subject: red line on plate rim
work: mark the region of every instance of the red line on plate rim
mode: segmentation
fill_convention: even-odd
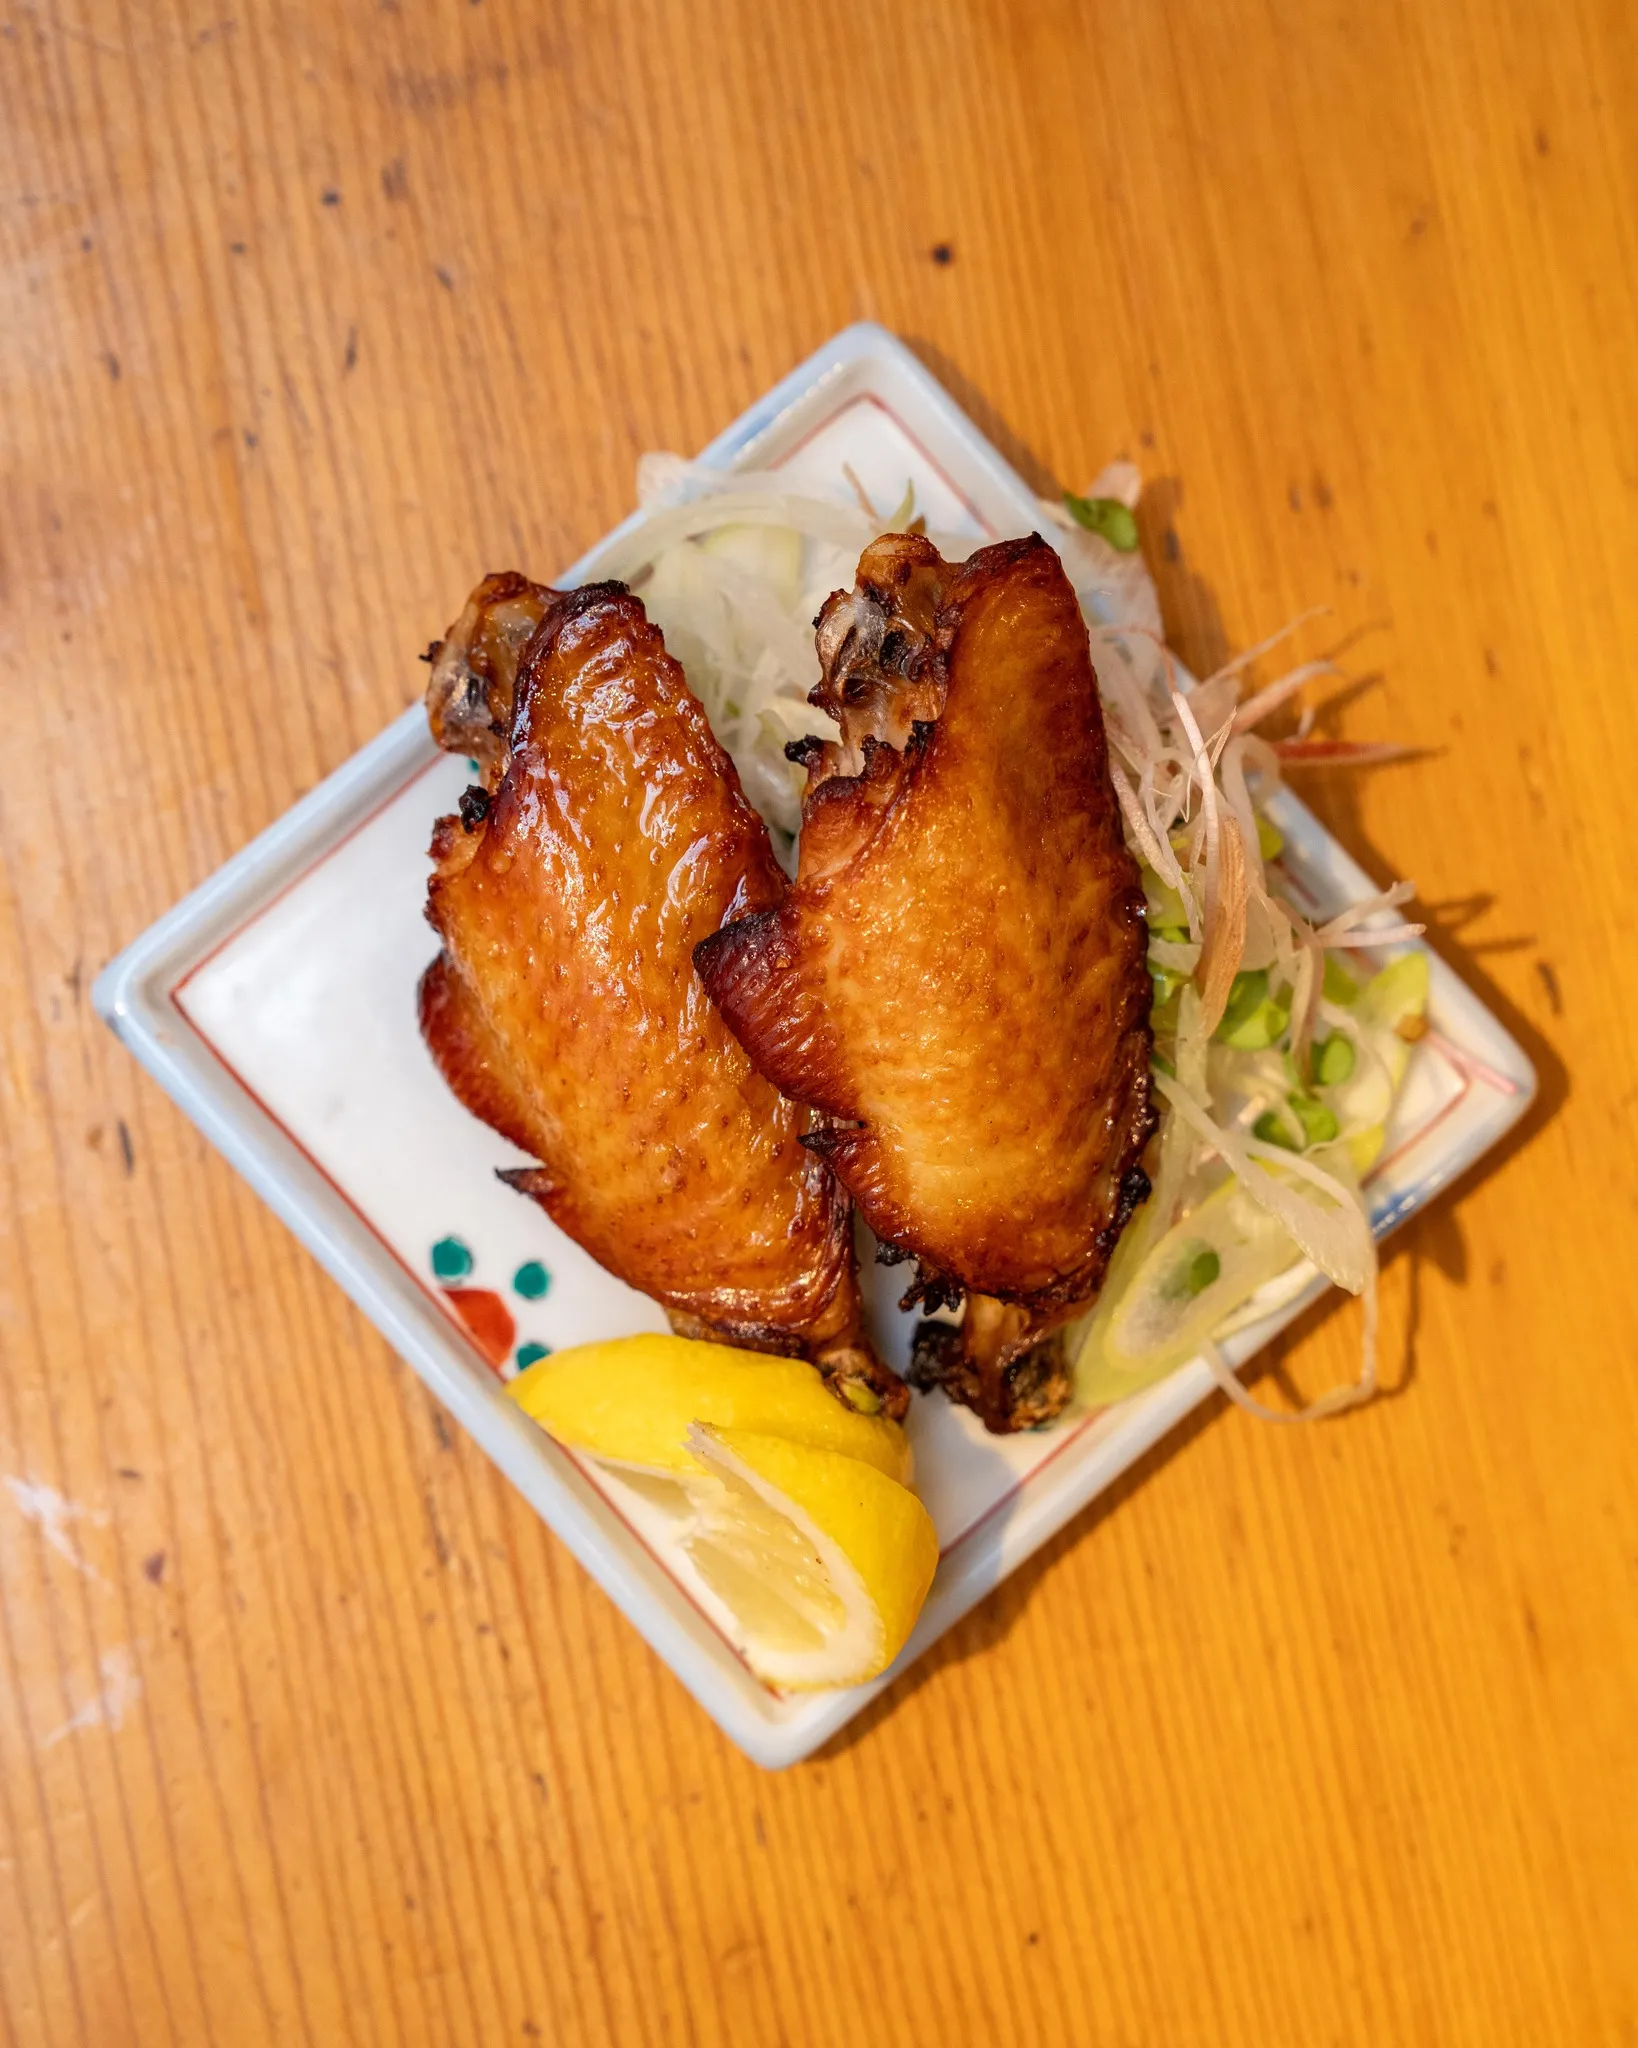
[[[170,999],[181,1009],[180,992],[228,947],[352,841],[415,784],[451,756],[437,753],[406,775],[404,779],[352,824],[314,859],[253,910],[239,924],[190,965],[169,991]],[[204,1033],[195,1019],[188,1017],[191,1027],[204,1039]]]
[[[1107,1410],[1099,1408],[1088,1412],[1055,1443],[1053,1447],[1041,1461],[1019,1476],[1008,1490],[987,1506],[979,1516],[941,1548],[939,1558],[940,1564],[1011,1502],[1064,1452],[1079,1440]]]
[[[179,1000],[175,1005],[203,1046],[235,1084],[382,1247],[417,1288],[438,1307],[441,1314],[492,1376],[494,1370],[459,1316],[439,1289],[428,1284],[385,1236],[369,1216],[248,1081]]]
[[[781,469],[815,438],[856,406],[864,404],[873,405],[889,418],[979,526],[985,534],[994,537],[996,529],[932,454],[911,427],[883,400],[874,393],[863,392],[847,400],[811,428],[773,463],[769,465],[770,469]]]

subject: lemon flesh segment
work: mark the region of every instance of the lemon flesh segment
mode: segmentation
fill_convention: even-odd
[[[575,1347],[541,1359],[509,1384],[508,1393],[559,1442],[621,1463],[686,1474],[699,1471],[685,1440],[694,1422],[769,1434],[861,1461],[889,1479],[909,1484],[912,1453],[900,1425],[847,1408],[827,1390],[817,1369],[807,1362],[662,1334],[644,1334]]]
[[[926,1598],[939,1559],[936,1532],[925,1507],[913,1493],[873,1465],[831,1450],[752,1430],[698,1424],[688,1433],[689,1446],[711,1481],[691,1488],[697,1518],[683,1545],[703,1579],[734,1616],[738,1645],[759,1678],[787,1690],[859,1684],[883,1672],[902,1648]]]

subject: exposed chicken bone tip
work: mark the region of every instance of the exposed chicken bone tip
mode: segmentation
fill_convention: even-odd
[[[424,699],[434,741],[447,752],[466,755],[476,761],[484,793],[494,795],[508,764],[517,674],[522,654],[548,608],[562,595],[513,571],[488,575],[474,590],[459,618],[435,649]]]
[[[873,742],[902,754],[912,742],[917,726],[933,723],[944,709],[944,679],[934,654],[937,613],[947,566],[923,536],[887,535],[866,549],[855,589],[831,594],[816,620],[816,645],[822,676],[808,700],[838,724],[841,738],[834,742],[801,741],[789,751],[809,768],[809,791],[834,776],[857,777],[869,766]]]

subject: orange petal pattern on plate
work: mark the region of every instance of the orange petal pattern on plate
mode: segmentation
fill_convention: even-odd
[[[514,1320],[504,1301],[490,1289],[452,1287],[443,1289],[444,1296],[492,1367],[498,1372],[510,1357],[516,1332]]]

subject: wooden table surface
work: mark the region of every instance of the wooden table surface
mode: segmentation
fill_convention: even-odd
[[[0,689],[0,2039],[9,2044],[663,2042],[1584,2043],[1638,2040],[1638,1265],[1632,775],[1638,606],[1638,13],[1624,0],[979,5],[253,5],[18,0],[0,24]],[[1150,473],[1143,527],[1177,637],[1198,666],[1317,602],[1354,678],[1339,728],[1425,749],[1404,764],[1303,785],[1368,867],[1417,879],[1439,946],[1538,1062],[1542,1098],[1516,1142],[1395,1244],[1383,1285],[1387,1399],[1343,1423],[1274,1430],[1214,1404],[986,1604],[815,1763],[769,1778],[743,1761],[316,1267],[92,1017],[87,987],[102,962],[401,710],[423,679],[413,657],[487,567],[553,572],[628,509],[640,450],[696,447],[836,328],[864,316],[896,329],[1033,478],[1077,485],[1118,452]],[[1314,1390],[1352,1370],[1356,1311],[1304,1322],[1261,1384]]]

